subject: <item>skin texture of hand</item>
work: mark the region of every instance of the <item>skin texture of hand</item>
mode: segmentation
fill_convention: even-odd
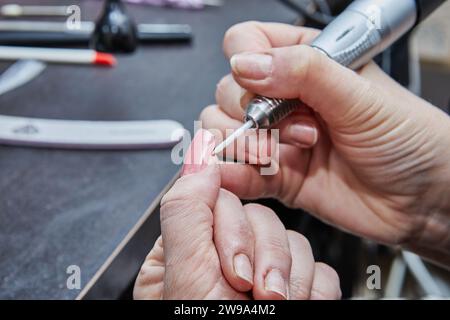
[[[162,234],[145,260],[135,284],[134,295],[136,299],[326,299],[340,299],[339,278],[334,270],[325,264],[315,262],[308,241],[298,233],[286,230],[273,211],[263,206],[252,204],[243,206],[238,198],[230,192],[221,188],[220,170],[218,164],[201,165],[209,161],[201,161],[182,170],[184,174],[164,197],[161,203],[161,226]],[[194,153],[201,154],[210,147],[198,148]],[[204,142],[208,142],[208,137],[203,132]],[[193,140],[197,143],[202,131]]]
[[[260,174],[258,166],[239,164],[222,165],[222,186],[241,198],[250,199],[265,197],[276,197],[290,207],[303,208],[329,223],[356,234],[387,244],[404,246],[450,267],[450,121],[448,116],[435,107],[410,93],[390,78],[372,62],[357,72],[345,68],[305,44],[310,43],[318,33],[316,30],[273,23],[248,22],[234,26],[225,34],[224,51],[230,62],[232,73],[221,80],[216,93],[217,105],[206,108],[201,115],[203,126],[209,129],[218,129],[225,135],[225,129],[236,129],[241,125],[245,107],[251,97],[249,92],[271,97],[286,98],[299,98],[305,105],[277,126],[280,130],[279,169],[277,175],[265,176]],[[266,146],[270,142],[259,141]]]

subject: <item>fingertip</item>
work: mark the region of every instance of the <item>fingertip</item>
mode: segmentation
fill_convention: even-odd
[[[231,118],[236,119],[240,121],[243,119],[244,115],[243,101],[246,102],[250,94],[237,83],[234,78],[232,74],[228,74],[220,80],[217,85],[215,94],[216,102],[225,113]]]
[[[255,21],[247,21],[245,22],[237,23],[231,27],[225,32],[223,42],[223,50],[226,56],[230,58],[235,53],[247,51],[251,48],[254,50],[270,47],[270,42],[260,28],[261,22]]]
[[[331,267],[324,263],[318,262],[315,265],[315,271],[313,283],[311,293],[311,300],[334,300],[341,299],[342,293],[340,287],[340,280],[338,275],[336,271]]]
[[[206,121],[212,116],[214,116],[216,111],[218,107],[216,104],[212,104],[207,106],[200,112],[199,118],[199,122],[200,120],[202,123]],[[208,128],[207,128],[208,130],[210,129]]]

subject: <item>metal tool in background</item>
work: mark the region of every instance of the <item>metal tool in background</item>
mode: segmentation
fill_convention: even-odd
[[[104,4],[99,19],[94,23],[78,23],[74,25],[68,23],[53,23],[25,21],[1,21],[0,44],[5,45],[36,46],[62,46],[89,45],[99,51],[104,52],[120,52],[129,53],[134,52],[139,43],[160,42],[178,42],[191,41],[192,33],[190,26],[182,25],[145,25],[137,26],[121,0],[103,0]],[[71,7],[61,6],[30,6],[10,5],[1,7],[0,11],[4,14],[14,14],[19,17],[21,13],[34,13],[37,17],[40,13],[50,15],[54,13],[68,15]]]
[[[31,16],[35,16],[39,17],[46,16],[67,16],[68,12],[69,6],[55,6],[33,5],[24,5],[12,4],[8,4],[0,7],[0,16],[12,18],[14,17]]]
[[[95,28],[95,23],[90,21],[82,21],[79,25],[77,29],[69,29],[66,23],[58,22],[28,21],[20,21],[2,20],[0,23],[0,45],[31,46],[88,46],[93,32]],[[192,40],[192,28],[186,24],[138,24],[137,27],[139,43],[144,44],[166,42],[188,42]]]
[[[81,21],[77,28],[69,28],[67,23],[46,21],[16,20],[0,20],[0,32],[62,32],[89,35],[95,30],[95,23],[91,21]],[[147,34],[164,34],[173,33],[192,34],[192,28],[186,24],[138,24],[137,26],[138,32],[144,36]]]
[[[311,45],[313,47],[337,62],[352,69],[357,69],[391,45],[441,4],[444,0],[431,0],[427,1],[419,0],[356,0],[327,26]],[[282,120],[302,104],[298,99],[280,99],[257,96],[247,106],[244,125],[236,131],[215,148],[214,153],[218,154],[248,129],[253,128],[268,128]]]
[[[30,16],[40,16],[38,17],[46,16],[51,17],[66,16],[69,6],[58,6],[30,5],[8,4],[0,7],[0,16],[11,18]],[[223,1],[219,0],[125,0],[125,2],[136,4],[140,4],[164,7],[171,7],[185,9],[202,9],[206,7],[219,7],[223,5]]]
[[[223,1],[219,0],[125,0],[126,2],[133,3],[150,5],[157,6],[172,7],[176,8],[189,9],[202,9],[206,7],[218,7],[223,5]]]
[[[41,5],[37,6],[31,5],[8,4],[0,7],[0,16],[11,18],[30,16],[46,16],[51,17],[66,16],[69,6],[47,6]],[[202,9],[206,7],[219,7],[223,5],[223,0],[125,0],[125,2],[136,4],[142,4],[146,5],[171,7],[185,9]]]

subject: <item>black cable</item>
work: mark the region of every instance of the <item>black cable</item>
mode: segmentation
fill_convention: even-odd
[[[334,18],[352,2],[352,0],[281,0],[281,2],[285,4],[305,17],[312,21],[324,26],[331,22]]]
[[[418,24],[422,21],[428,16],[442,4],[447,0],[416,0],[418,8],[418,16],[419,14],[418,20]]]

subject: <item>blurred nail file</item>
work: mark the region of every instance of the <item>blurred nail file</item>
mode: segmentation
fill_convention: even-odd
[[[219,0],[125,0],[126,2],[144,4],[156,6],[165,6],[178,8],[189,9],[201,9],[207,6],[212,6],[217,7],[223,5],[223,1]]]
[[[18,117],[0,115],[0,144],[37,147],[72,149],[104,149],[108,150],[147,149],[171,147],[181,140],[184,132],[183,126],[176,121],[168,120],[126,121],[90,121],[68,120],[58,120]]]
[[[73,24],[61,22],[42,21],[20,20],[0,20],[0,31],[36,31],[71,32],[90,33],[94,31],[95,25],[92,21],[83,21],[78,24]]]
[[[39,61],[31,60],[20,60],[12,65],[5,71],[0,75],[0,95],[15,89],[27,83],[38,76],[46,68],[46,64]]]
[[[108,53],[96,52],[98,51],[87,49],[67,49],[45,48],[40,48],[16,46],[0,46],[0,60],[12,61],[19,60],[37,60],[52,63],[75,64],[87,64],[105,66],[111,67],[115,66],[117,62],[114,56]]]
[[[33,16],[66,16],[70,13],[68,11],[70,7],[68,6],[51,6],[37,5],[39,6],[29,5],[8,4],[0,7],[0,15],[7,17]]]
[[[95,27],[95,23],[88,21],[80,22],[80,24],[72,25],[66,23],[58,22],[24,21],[0,21],[0,43],[4,45],[60,45],[64,44],[81,45],[88,45],[93,31]],[[165,42],[175,41],[179,42],[190,41],[192,38],[192,30],[190,26],[185,24],[141,24],[137,26],[138,30],[138,35],[140,43]]]
[[[71,6],[55,6],[41,5],[37,6],[31,5],[8,4],[0,7],[0,15],[7,17],[36,16],[66,16],[70,14],[69,10]],[[219,0],[127,0],[127,2],[134,3],[140,3],[161,6],[170,6],[184,8],[200,9],[206,6],[212,6],[217,7],[223,5],[223,1]]]

